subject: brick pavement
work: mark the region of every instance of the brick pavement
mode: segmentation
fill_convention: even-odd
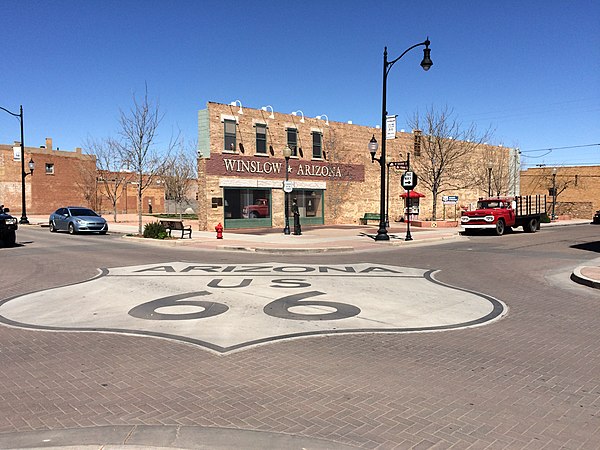
[[[113,425],[172,425],[231,428],[293,434],[367,448],[542,448],[597,449],[600,438],[600,359],[597,319],[600,291],[568,283],[569,268],[578,264],[579,253],[567,246],[558,246],[560,235],[550,243],[531,244],[532,236],[518,235],[505,244],[510,248],[493,247],[480,251],[462,243],[384,254],[387,261],[417,267],[429,264],[442,269],[439,279],[471,289],[493,293],[509,305],[509,317],[485,327],[430,334],[374,334],[329,336],[280,342],[222,356],[165,340],[107,334],[42,332],[0,326],[0,418],[0,433]],[[483,283],[476,275],[487,267],[496,267],[498,271]],[[378,254],[361,254],[359,260],[379,260]],[[505,254],[515,255],[509,264],[499,264]]]

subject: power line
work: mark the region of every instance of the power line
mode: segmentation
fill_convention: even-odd
[[[519,152],[524,153],[540,152],[543,151],[551,152],[554,150],[570,149],[587,147],[600,146],[600,142],[595,144],[589,144],[573,146],[569,146],[552,148],[547,148],[531,150],[522,150]]]

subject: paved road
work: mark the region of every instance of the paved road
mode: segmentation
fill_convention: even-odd
[[[570,282],[569,277],[574,267],[598,257],[597,228],[585,225],[544,230],[533,235],[518,232],[504,237],[480,236],[433,246],[354,254],[286,256],[204,251],[190,248],[158,248],[132,244],[117,236],[58,236],[39,229],[20,229],[21,248],[1,249],[3,300],[90,279],[98,274],[97,268],[191,264],[225,267],[236,265],[391,267],[411,268],[420,273],[435,271],[438,282],[463,289],[471,295],[497,299],[508,306],[508,314],[481,326],[426,333],[343,333],[280,340],[223,353],[169,339],[115,333],[46,331],[0,326],[0,418],[0,448],[67,443],[67,436],[75,436],[79,443],[99,444],[85,439],[99,435],[129,444],[191,447],[191,442],[256,449],[266,442],[279,442],[281,448],[333,448],[347,446],[372,448],[597,448],[600,441],[600,330],[597,325],[600,291]],[[40,295],[28,305],[27,321],[54,313],[57,306],[45,307],[57,298]],[[397,282],[383,278],[367,282],[360,293],[371,298],[390,297],[388,284]],[[79,302],[63,315],[81,315]],[[123,285],[114,284],[115,298],[122,297]],[[340,301],[354,306],[355,300],[347,297]],[[98,292],[92,289],[85,294],[93,299]],[[197,430],[213,431],[212,439]],[[403,285],[394,286],[400,299]]]

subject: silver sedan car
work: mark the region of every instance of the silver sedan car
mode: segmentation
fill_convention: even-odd
[[[68,231],[70,235],[82,232],[97,232],[104,235],[108,230],[108,225],[105,219],[89,208],[81,207],[65,207],[60,208],[50,215],[49,220],[49,227],[51,232],[55,232],[61,230]]]

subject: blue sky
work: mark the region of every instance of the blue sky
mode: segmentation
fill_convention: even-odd
[[[600,164],[600,4],[597,0],[417,1],[236,1],[221,2],[205,1],[22,0],[0,2],[0,16],[3,22],[0,79],[0,105],[16,113],[23,104],[26,146],[44,145],[46,137],[53,137],[54,146],[66,150],[84,146],[86,139],[117,135],[119,111],[131,107],[133,95],[142,95],[147,82],[150,97],[158,99],[164,117],[157,143],[163,146],[179,129],[187,141],[196,140],[197,111],[209,101],[227,103],[239,99],[245,107],[258,108],[267,105],[284,114],[301,109],[306,117],[326,114],[330,120],[373,126],[380,124],[383,47],[388,46],[390,60],[429,35],[434,65],[428,73],[421,70],[422,47],[412,50],[393,66],[388,79],[388,112],[398,115],[398,129],[408,128],[407,121],[416,111],[449,106],[465,126],[473,122],[481,129],[494,128],[493,143],[522,149],[525,166]],[[0,111],[0,144],[19,140],[19,121]]]

